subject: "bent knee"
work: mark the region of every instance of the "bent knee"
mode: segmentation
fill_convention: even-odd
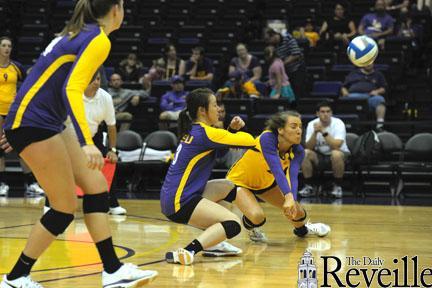
[[[344,153],[342,151],[338,150],[332,150],[331,153],[331,159],[334,160],[344,160]]]

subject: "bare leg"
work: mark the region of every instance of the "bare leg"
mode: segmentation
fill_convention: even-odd
[[[316,166],[318,162],[317,153],[309,149],[305,149],[305,157],[302,164],[302,170],[304,177],[305,178],[309,179],[310,178],[313,176],[313,170],[314,166]]]
[[[344,153],[338,150],[333,150],[331,153],[331,160],[333,173],[335,178],[339,178],[339,179],[343,178],[343,177],[345,170]]]

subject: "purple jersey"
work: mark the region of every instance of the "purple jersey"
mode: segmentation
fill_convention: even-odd
[[[192,125],[192,129],[188,135],[184,136],[178,147],[173,161],[170,166],[161,190],[161,208],[164,215],[169,216],[179,211],[180,208],[191,199],[202,194],[209,178],[216,158],[220,152],[224,152],[225,148],[230,147],[244,147],[249,148],[255,146],[255,140],[250,134],[242,132],[232,133],[225,130],[212,127],[200,122]]]

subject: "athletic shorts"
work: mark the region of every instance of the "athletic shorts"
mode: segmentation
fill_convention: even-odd
[[[166,217],[172,221],[177,223],[184,224],[188,224],[191,217],[196,207],[203,198],[200,195],[193,198],[187,202],[175,213]]]
[[[6,137],[9,143],[18,155],[28,146],[33,143],[45,140],[50,138],[60,133],[59,132],[41,128],[31,127],[22,127],[17,129],[9,130],[5,130]]]

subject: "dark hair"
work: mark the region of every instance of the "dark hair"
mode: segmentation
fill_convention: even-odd
[[[265,31],[265,35],[269,36],[269,37],[280,34],[281,33],[279,33],[272,28],[266,28]]]
[[[200,55],[204,55],[205,51],[203,47],[201,46],[197,46],[193,48],[192,51],[196,51],[200,53]]]
[[[289,111],[280,112],[273,115],[266,121],[266,130],[270,130],[273,132],[277,133],[278,129],[281,128],[285,127],[287,120],[289,116],[298,117],[300,118],[302,116],[297,111],[291,110],[287,110]]]
[[[114,5],[120,5],[120,0],[78,0],[71,18],[59,35],[61,36],[65,36],[70,34],[71,38],[75,37],[83,28],[86,23],[90,23],[97,22],[97,19],[101,18],[108,14],[111,9]]]
[[[0,44],[3,40],[7,40],[11,42],[11,43],[13,47],[13,42],[11,38],[7,36],[3,36],[1,37],[0,38]]]
[[[319,102],[316,106],[316,112],[319,112],[322,107],[329,107],[332,111],[332,107],[330,102],[325,100],[326,101],[323,101]]]
[[[279,57],[277,52],[274,46],[270,45],[268,46],[266,46],[264,50],[264,56],[266,59],[266,61],[268,57],[269,62],[272,63],[274,59]],[[271,54],[271,59],[270,57]]]
[[[198,109],[199,107],[203,107],[208,110],[210,95],[213,95],[215,93],[213,91],[207,88],[200,88],[194,90],[187,95],[186,100],[186,109],[180,112],[178,120],[178,135],[180,139],[189,132],[192,126],[192,122],[196,121],[197,117]]]

